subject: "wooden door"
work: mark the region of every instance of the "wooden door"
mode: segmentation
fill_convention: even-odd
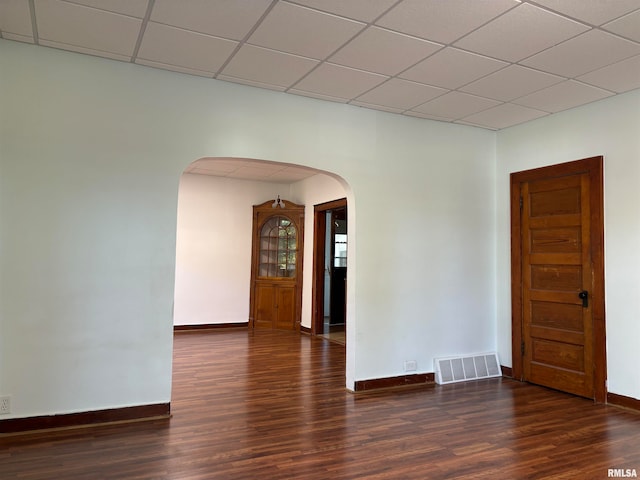
[[[514,327],[517,323],[521,328],[514,328],[514,357],[519,356],[519,375],[523,380],[586,397],[604,401],[605,391],[604,316],[602,194],[602,157],[512,174],[512,200],[517,204],[512,209],[512,222],[517,222],[517,229],[512,223],[513,263],[518,263],[514,280]],[[519,333],[519,345],[515,345],[515,336]],[[514,209],[518,213],[514,219]]]
[[[287,200],[277,200],[254,206],[252,260],[249,328],[300,330],[304,217],[304,206],[295,204]]]

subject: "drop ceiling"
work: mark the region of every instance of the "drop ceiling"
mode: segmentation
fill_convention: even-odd
[[[291,184],[308,178],[322,172],[311,168],[260,160],[237,158],[209,158],[205,157],[192,162],[183,173],[223,177],[240,180],[258,181],[272,183]]]
[[[622,93],[640,87],[640,0],[153,0],[0,0],[0,37],[20,41],[226,81],[412,116],[497,130]]]

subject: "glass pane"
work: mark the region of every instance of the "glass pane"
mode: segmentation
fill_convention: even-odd
[[[347,267],[347,234],[335,234],[334,243],[334,267]]]
[[[289,219],[283,216],[275,216],[267,220],[263,226],[260,233],[260,246],[258,275],[264,277],[295,277],[296,271],[297,249],[297,231],[295,227]]]

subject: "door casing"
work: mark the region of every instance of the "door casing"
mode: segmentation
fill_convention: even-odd
[[[590,237],[592,250],[591,254],[593,278],[592,304],[593,314],[593,359],[594,401],[605,403],[607,396],[606,377],[606,348],[604,266],[604,223],[603,192],[603,156],[597,156],[561,164],[513,173],[510,177],[511,197],[511,287],[512,309],[512,372],[514,379],[523,380],[523,354],[521,348],[523,341],[523,287],[521,231],[521,183],[584,173],[589,173],[590,183],[590,218],[591,230]]]
[[[313,258],[312,279],[312,311],[311,334],[316,335],[323,333],[324,311],[324,282],[325,260],[326,238],[326,211],[341,208],[347,208],[347,202],[346,198],[336,200],[324,203],[314,206]]]

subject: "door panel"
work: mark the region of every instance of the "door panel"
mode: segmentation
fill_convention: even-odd
[[[295,295],[296,291],[295,287],[279,286],[276,289],[276,315],[275,328],[293,330],[295,329],[295,315],[296,311],[295,306]]]
[[[265,284],[255,283],[255,309],[254,320],[256,328],[273,328],[275,317],[276,306],[273,286],[269,284]]]
[[[604,399],[606,392],[604,381],[606,374],[605,362],[603,265],[602,242],[602,160],[600,156],[581,161],[512,174],[512,275],[514,355],[514,374],[523,380],[590,398]],[[582,292],[588,292],[586,302],[581,296]]]
[[[588,307],[583,307],[578,293],[591,290],[589,230],[589,181],[587,173],[558,178],[526,182],[522,186],[523,211],[522,218],[522,233],[525,311],[523,317],[525,378],[531,382],[567,391],[584,396],[593,396],[593,375],[589,368],[592,364],[591,313]],[[542,318],[534,313],[534,306],[538,307],[542,303],[566,312],[577,306],[579,310],[570,330],[564,326],[571,321],[561,321],[552,326],[547,322],[537,323]]]

